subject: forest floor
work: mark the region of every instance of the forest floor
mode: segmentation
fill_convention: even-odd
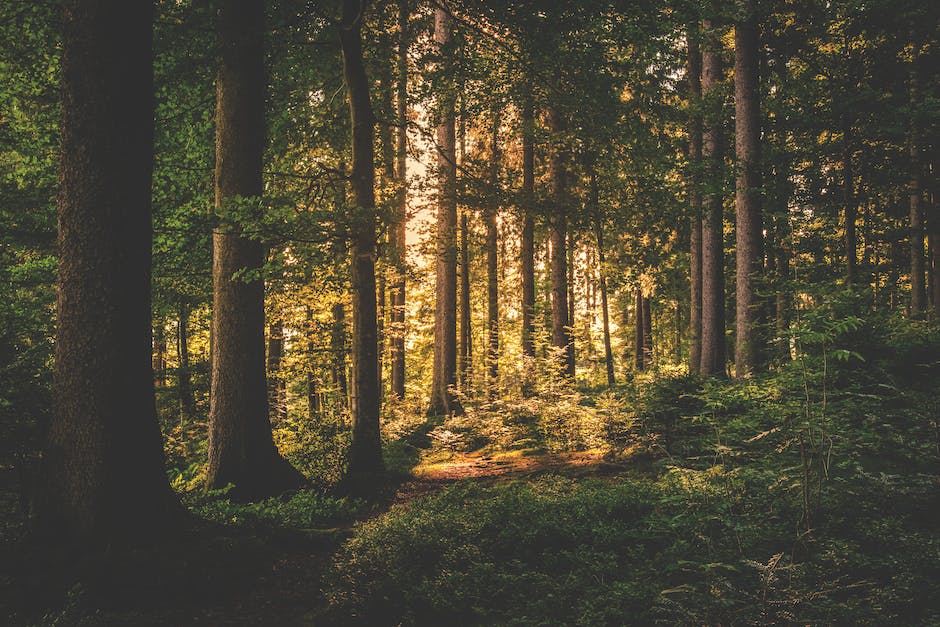
[[[613,460],[602,450],[551,454],[536,450],[453,453],[413,467],[411,478],[401,478],[384,497],[354,517],[329,528],[294,528],[276,525],[241,528],[199,524],[180,538],[131,552],[113,550],[98,558],[54,554],[20,546],[0,554],[0,589],[0,617],[9,616],[4,624],[109,625],[307,625],[336,622],[336,618],[323,619],[329,605],[322,589],[325,573],[342,544],[354,535],[359,524],[385,515],[391,507],[407,505],[462,481],[486,486],[553,475],[574,478],[612,478],[637,468],[649,468],[645,460],[639,465]]]

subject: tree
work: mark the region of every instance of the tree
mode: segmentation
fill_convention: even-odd
[[[689,178],[689,208],[691,215],[690,248],[690,343],[689,368],[691,373],[700,372],[702,349],[702,200],[701,184],[702,134],[701,100],[702,90],[701,80],[702,58],[695,31],[690,26],[688,34],[687,79],[691,109],[689,124],[689,161],[692,174]]]
[[[567,124],[563,112],[553,107],[548,112],[549,126],[556,144],[552,150],[550,164],[551,190],[553,202],[553,210],[549,218],[551,250],[552,328],[552,344],[560,353],[559,373],[563,376],[574,378],[575,374],[575,358],[572,332],[569,313],[567,255],[568,231],[567,200],[567,166],[564,134],[567,130]]]
[[[429,415],[441,415],[454,413],[460,409],[453,393],[453,387],[456,383],[456,358],[457,354],[456,327],[456,267],[457,255],[456,238],[457,216],[454,88],[447,78],[450,52],[448,48],[451,36],[451,17],[443,7],[437,7],[434,16],[434,42],[442,61],[443,85],[438,94],[438,123],[436,135],[436,146],[438,153],[439,190],[436,239],[437,255],[435,288],[436,296],[434,332],[434,363]]]
[[[724,261],[723,240],[723,202],[721,190],[723,174],[723,142],[720,86],[722,71],[721,52],[717,26],[709,18],[703,21],[705,40],[703,55],[702,92],[704,106],[703,157],[707,165],[706,193],[703,200],[704,210],[702,229],[702,349],[700,372],[705,375],[719,375],[724,373],[725,363]]]
[[[486,355],[487,369],[487,391],[491,397],[496,396],[498,391],[499,361],[499,296],[498,251],[499,241],[497,225],[497,207],[490,203],[485,210],[487,262],[487,351]],[[494,198],[498,198],[497,191],[499,183],[499,134],[500,116],[495,114],[492,124],[490,176],[490,184]]]
[[[381,386],[378,368],[378,337],[376,299],[375,250],[376,235],[375,212],[374,118],[362,53],[361,28],[364,6],[360,0],[343,0],[340,36],[343,55],[343,72],[346,85],[352,135],[352,153],[351,180],[353,211],[350,222],[350,280],[352,292],[353,420],[353,437],[349,452],[348,474],[354,476],[384,471],[381,449],[379,417]]]
[[[54,407],[42,464],[36,523],[40,531],[57,539],[98,543],[120,541],[141,542],[164,527],[182,512],[164,474],[164,459],[154,400],[154,374],[151,361],[151,196],[154,99],[153,95],[152,8],[148,3],[70,0],[63,5],[61,156],[58,220],[59,227],[57,333],[55,346]]]
[[[209,461],[206,486],[213,489],[233,484],[238,498],[254,499],[301,486],[306,481],[278,452],[272,437],[265,375],[263,253],[262,242],[245,233],[243,214],[256,222],[261,214],[262,168],[265,134],[263,48],[264,0],[223,0],[218,15],[220,60],[217,83],[216,129],[217,139],[215,178],[216,204],[222,219],[213,236],[213,296],[211,390],[209,424]]]
[[[760,333],[760,307],[755,284],[763,268],[760,157],[760,111],[758,81],[759,38],[754,0],[742,0],[740,8],[744,15],[734,24],[735,58],[734,73],[735,95],[735,128],[737,165],[736,194],[736,329],[735,370],[737,377],[748,377],[761,365],[763,349]]]
[[[521,342],[523,355],[530,359],[535,359],[535,293],[534,234],[535,230],[534,215],[535,182],[534,115],[531,90],[527,85],[522,105],[522,221],[520,248],[520,269],[522,288],[521,314],[522,318],[521,326],[522,332]],[[524,384],[524,393],[529,393],[528,384]]]
[[[408,52],[410,39],[408,30],[409,18],[408,0],[398,0],[398,45],[396,61],[397,74],[396,107],[396,180],[398,187],[398,195],[396,201],[396,213],[390,227],[390,247],[389,256],[395,271],[395,279],[392,286],[391,387],[392,395],[401,400],[405,395],[405,314],[406,276],[405,255],[406,251],[408,183],[407,178],[407,110]]]

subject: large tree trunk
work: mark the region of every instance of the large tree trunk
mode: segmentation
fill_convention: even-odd
[[[436,301],[435,314],[434,352],[431,396],[428,414],[433,415],[450,414],[460,409],[453,392],[453,388],[456,383],[456,360],[457,354],[456,311],[457,258],[456,235],[457,218],[454,89],[445,89],[439,96],[439,123],[436,134],[438,152],[439,190],[437,225]],[[445,57],[450,54],[448,47],[451,36],[450,16],[444,8],[437,8],[434,17],[434,41],[437,48]]]
[[[207,485],[211,490],[233,484],[237,498],[258,498],[303,485],[305,479],[280,456],[273,442],[269,417],[265,365],[264,326],[264,286],[260,274],[263,263],[262,243],[241,235],[241,226],[225,216],[235,203],[252,203],[255,217],[260,217],[260,204],[265,125],[264,112],[265,91],[263,37],[264,8],[262,0],[222,1],[218,17],[221,56],[217,82],[215,203],[223,218],[222,225],[213,233],[213,296],[211,388]],[[247,271],[248,277],[237,275]]]
[[[151,361],[151,189],[153,135],[152,6],[140,2],[67,0],[63,10],[61,162],[58,208],[58,289],[53,412],[43,457],[35,520],[38,530],[52,539],[102,543],[148,541],[182,511],[167,482],[154,398],[154,374]]]
[[[179,366],[177,372],[177,388],[179,404],[180,420],[185,421],[194,419],[195,414],[195,399],[192,385],[191,370],[188,342],[189,310],[188,305],[182,304],[178,310],[178,330],[177,343],[179,358]]]
[[[498,114],[494,116],[491,143],[491,162],[490,181],[491,191],[494,197],[493,202],[487,206],[486,217],[487,273],[487,311],[488,325],[487,329],[488,343],[486,358],[487,364],[487,391],[491,398],[498,395],[499,359],[499,290],[498,257],[499,239],[497,225],[497,208],[495,204],[499,182],[499,157],[498,134],[500,119]]]
[[[522,337],[521,341],[523,354],[528,361],[534,360],[536,355],[535,346],[535,303],[534,222],[534,184],[535,179],[534,166],[534,114],[531,93],[527,91],[524,98],[522,114],[523,118],[522,129],[522,195],[523,211],[520,250],[520,269],[522,289],[521,317]],[[532,393],[532,384],[527,373],[523,382],[522,390],[524,397]],[[530,363],[525,366],[526,374],[530,369]]]
[[[701,364],[702,304],[702,191],[701,184],[702,150],[701,81],[702,58],[700,48],[690,27],[688,54],[688,75],[689,97],[693,110],[690,121],[690,129],[689,158],[692,174],[689,181],[689,201],[691,217],[690,246],[690,344],[689,369],[691,373],[699,373]]]
[[[570,325],[568,294],[567,245],[567,151],[559,145],[552,152],[550,164],[551,189],[555,207],[550,218],[551,254],[552,322],[552,345],[561,351],[562,360],[559,366],[559,373],[572,379],[575,375],[575,359],[572,332]],[[557,136],[567,132],[567,123],[560,111],[553,108],[548,113],[550,131]]]
[[[722,72],[720,41],[716,28],[710,20],[704,20],[705,45],[703,56],[702,88],[705,114],[703,138],[703,158],[707,165],[707,193],[702,201],[705,207],[702,228],[702,350],[700,372],[706,375],[723,375],[725,366],[724,256],[723,245],[723,220],[721,184],[723,171],[722,105],[720,99],[720,84]]]
[[[736,328],[735,369],[737,378],[750,376],[761,366],[764,351],[761,335],[761,304],[758,299],[756,285],[763,268],[760,152],[760,115],[758,66],[759,58],[759,36],[753,0],[740,0],[745,17],[734,25],[735,52],[734,82],[735,86],[735,124],[737,169],[736,192]]]
[[[357,0],[343,0],[340,35],[343,58],[343,68],[350,114],[352,155],[351,183],[354,215],[350,223],[350,279],[352,294],[352,361],[353,365],[352,398],[353,435],[348,456],[348,474],[354,476],[384,471],[381,447],[379,416],[381,396],[381,383],[378,370],[378,341],[375,262],[376,226],[375,207],[374,118],[361,48],[361,3]]]
[[[398,22],[399,32],[397,61],[396,132],[396,181],[398,189],[393,223],[390,228],[389,258],[395,273],[391,289],[392,320],[391,339],[391,393],[397,400],[405,397],[405,307],[406,277],[407,199],[407,91],[409,38],[408,29],[409,15],[408,0],[398,0]]]

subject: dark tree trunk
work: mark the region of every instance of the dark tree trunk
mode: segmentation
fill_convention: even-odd
[[[553,201],[555,206],[550,219],[551,251],[552,323],[552,345],[563,353],[559,369],[560,374],[571,378],[575,377],[575,359],[572,332],[570,322],[568,296],[567,243],[567,151],[559,146],[552,151],[550,169]],[[558,136],[567,131],[567,124],[562,114],[556,109],[550,109],[548,117],[551,132]]]
[[[213,337],[207,487],[214,490],[233,483],[237,498],[258,498],[304,485],[304,478],[280,456],[273,442],[269,417],[265,365],[264,324],[264,286],[260,274],[263,263],[262,243],[241,235],[241,226],[225,217],[234,202],[253,204],[255,217],[260,217],[265,120],[264,115],[265,91],[263,37],[264,6],[262,0],[222,1],[218,17],[221,56],[217,82],[215,203],[224,220],[213,236]],[[248,279],[237,274],[248,271]]]
[[[460,409],[453,392],[456,381],[457,334],[456,316],[457,258],[456,236],[457,218],[454,89],[445,89],[440,96],[439,123],[436,134],[438,152],[439,188],[436,242],[437,247],[434,352],[431,398],[428,413],[432,415],[452,414]],[[444,8],[437,8],[434,17],[434,43],[445,57],[450,56],[449,46],[451,35],[450,16]]]
[[[591,172],[591,185],[592,201],[597,213],[595,228],[597,248],[598,278],[600,286],[602,317],[604,351],[605,367],[608,387],[616,384],[615,376],[610,331],[608,292],[605,262],[605,253],[603,235],[603,228],[600,218],[601,212],[596,172]]]
[[[700,372],[701,360],[702,309],[702,189],[701,185],[702,153],[701,76],[702,55],[691,26],[689,32],[688,63],[688,75],[689,99],[693,107],[690,122],[689,164],[692,173],[689,179],[689,201],[691,217],[690,246],[690,343],[689,368],[690,373]]]
[[[354,216],[350,223],[350,279],[352,295],[352,361],[353,365],[352,398],[353,435],[348,454],[348,474],[354,476],[384,471],[381,447],[379,416],[381,396],[381,383],[378,368],[378,336],[375,264],[376,224],[375,210],[374,119],[361,45],[361,2],[357,0],[343,0],[342,21],[340,36],[343,58],[343,69],[350,115],[352,154],[351,184]]]
[[[847,113],[843,118],[843,189],[844,211],[844,246],[846,258],[845,264],[846,282],[849,287],[854,286],[857,279],[857,236],[856,232],[857,208],[854,186],[853,147],[853,134],[851,121]]]
[[[925,273],[924,250],[925,241],[923,197],[923,181],[919,130],[912,114],[909,143],[910,164],[909,205],[911,288],[910,315],[914,318],[921,317],[927,308],[927,296],[925,284]],[[912,109],[918,107],[918,85],[916,71],[912,69],[910,83],[910,97]]]
[[[337,393],[337,400],[339,407],[344,408],[348,405],[349,394],[347,374],[347,327],[344,304],[340,302],[335,302],[332,307],[331,352],[333,358],[332,371],[332,381]]]
[[[490,181],[493,203],[487,206],[486,215],[487,273],[487,311],[488,325],[487,329],[488,343],[486,356],[487,366],[487,392],[491,398],[498,395],[499,359],[499,291],[498,258],[499,239],[497,225],[497,207],[494,200],[498,197],[499,148],[498,143],[498,133],[500,118],[494,115],[491,143],[491,162]]]
[[[705,115],[703,137],[703,157],[708,171],[707,192],[703,200],[705,210],[702,226],[702,352],[700,370],[704,375],[723,375],[725,366],[724,254],[723,247],[723,220],[721,183],[723,176],[722,106],[719,85],[722,73],[720,42],[716,27],[708,20],[704,20],[705,45],[703,56],[702,89]]]
[[[649,296],[644,296],[642,301],[643,315],[643,353],[644,363],[647,367],[651,367],[653,363],[652,325],[651,308],[651,300]]]
[[[460,338],[459,345],[459,381],[462,392],[467,395],[471,388],[473,352],[471,328],[471,273],[469,247],[469,219],[468,210],[464,209],[460,216],[460,288],[459,329]]]
[[[522,145],[522,191],[523,215],[520,250],[520,268],[522,288],[522,301],[521,305],[522,321],[522,349],[524,357],[532,361],[535,357],[535,286],[534,239],[534,182],[535,178],[534,167],[534,114],[531,93],[527,91],[523,104]],[[527,375],[523,382],[523,396],[532,394],[532,383]],[[529,370],[528,364],[526,370],[527,374]]]
[[[935,192],[930,192],[929,197],[928,211],[929,243],[929,267],[931,304],[934,317],[940,317],[940,206]]]
[[[757,286],[763,266],[760,152],[760,114],[758,64],[759,60],[759,33],[755,9],[755,0],[739,0],[745,16],[734,26],[735,54],[734,80],[735,88],[735,125],[737,168],[736,193],[736,329],[735,370],[737,378],[750,376],[761,367],[764,353],[761,335],[761,304],[757,295]]]
[[[146,542],[181,513],[179,503],[168,485],[154,399],[151,314],[151,188],[153,136],[152,8],[149,3],[67,0],[63,7],[61,155],[58,204],[58,289],[53,412],[43,456],[35,523],[39,532],[53,539],[87,543]]]
[[[153,358],[152,365],[154,373],[155,385],[158,387],[165,387],[167,382],[166,369],[166,354],[167,346],[165,330],[165,324],[162,319],[158,319],[154,325],[153,336]]]
[[[409,36],[408,31],[409,13],[408,0],[398,0],[398,21],[399,33],[397,63],[396,132],[396,181],[398,189],[393,223],[390,227],[389,259],[395,272],[392,285],[391,374],[391,393],[397,400],[405,397],[405,314],[406,270],[405,262],[407,229],[407,93]]]
[[[285,384],[281,377],[281,365],[283,354],[283,324],[280,320],[270,323],[268,331],[267,372],[269,407],[272,420],[282,420],[286,418],[287,412],[285,395],[286,391]]]
[[[644,370],[646,365],[644,348],[645,332],[644,311],[642,289],[638,287],[635,291],[635,317],[634,350],[634,361],[636,370],[640,371]]]
[[[178,312],[178,343],[179,365],[177,373],[178,381],[177,385],[179,401],[180,421],[193,420],[195,413],[195,401],[192,384],[188,342],[189,310],[186,305],[180,305]]]

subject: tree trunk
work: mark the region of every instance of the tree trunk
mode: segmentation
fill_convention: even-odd
[[[645,332],[644,311],[642,289],[637,287],[635,291],[635,323],[634,346],[634,361],[636,370],[640,371],[644,370],[646,365],[644,345],[645,343]]]
[[[350,113],[352,155],[351,182],[354,217],[350,222],[350,279],[352,294],[352,361],[353,365],[352,398],[353,438],[349,448],[347,473],[351,476],[384,472],[381,446],[379,416],[381,396],[381,384],[378,368],[378,336],[375,263],[376,225],[375,206],[374,119],[361,45],[361,2],[357,0],[343,0],[340,36],[343,58],[343,71]]]
[[[177,387],[179,401],[180,421],[191,421],[195,415],[195,401],[192,384],[188,340],[189,310],[186,305],[180,305],[178,312],[178,343],[179,365],[177,373],[178,380]]]
[[[207,487],[214,490],[233,483],[236,498],[254,499],[304,485],[305,479],[280,456],[273,442],[269,417],[265,368],[264,321],[264,286],[260,274],[264,262],[261,242],[241,236],[241,226],[225,216],[234,203],[254,205],[254,218],[260,217],[265,120],[264,115],[265,81],[263,69],[263,1],[222,2],[218,17],[221,56],[217,82],[215,203],[224,221],[213,233],[213,337]]]
[[[702,163],[701,67],[702,63],[701,51],[693,33],[693,27],[689,27],[688,63],[688,77],[689,99],[693,108],[689,123],[690,127],[689,162],[692,174],[689,178],[689,202],[691,217],[690,246],[690,339],[689,370],[692,374],[700,372],[701,360],[702,305],[702,181],[701,173]]]
[[[285,393],[286,389],[281,376],[281,365],[283,354],[283,323],[278,320],[271,323],[268,330],[267,372],[269,407],[272,420],[283,421],[286,417],[287,413]]]
[[[595,226],[597,248],[598,276],[600,286],[604,351],[605,367],[608,387],[614,386],[616,382],[615,377],[610,330],[608,291],[605,262],[605,253],[603,235],[603,227],[599,217],[600,213],[599,197],[596,173],[591,174],[593,203],[598,215]]]
[[[167,347],[165,331],[165,324],[162,319],[158,319],[154,325],[153,334],[153,358],[152,365],[154,372],[155,383],[156,387],[165,387],[167,382],[166,371],[167,364],[166,355],[166,351]]]
[[[407,91],[409,39],[408,30],[409,15],[408,0],[398,0],[398,21],[399,33],[397,63],[397,74],[396,182],[398,186],[394,221],[390,228],[390,243],[389,258],[395,273],[392,288],[391,370],[391,393],[397,400],[405,397],[405,308],[406,278],[407,200]]]
[[[927,308],[926,297],[924,251],[925,238],[924,229],[923,182],[919,129],[914,119],[916,114],[912,114],[909,143],[910,165],[910,205],[910,248],[911,290],[910,313],[912,318],[920,318]],[[910,83],[910,96],[912,110],[918,106],[918,86],[916,70],[912,69]]]
[[[723,163],[722,106],[719,85],[722,73],[720,41],[716,28],[710,20],[705,20],[702,26],[707,40],[703,54],[702,90],[705,114],[703,137],[703,158],[708,167],[707,193],[703,199],[705,210],[702,226],[702,350],[700,372],[706,375],[723,375],[725,366],[724,266],[722,193]]]
[[[534,114],[531,93],[527,90],[523,104],[522,114],[523,118],[522,127],[522,187],[523,219],[521,233],[520,256],[520,267],[522,290],[521,316],[522,336],[521,342],[523,354],[527,361],[534,360],[536,355],[535,346],[535,286],[534,239],[534,182],[535,178],[534,165]],[[526,363],[522,392],[525,397],[532,394],[532,384],[528,375],[531,365]]]
[[[575,361],[572,331],[570,324],[568,296],[567,247],[567,151],[559,146],[552,151],[550,166],[552,193],[555,205],[550,221],[551,247],[552,327],[552,345],[561,352],[562,358],[559,369],[560,374],[571,378],[575,377]],[[557,137],[567,131],[567,122],[557,109],[551,108],[548,115],[550,130]]]
[[[54,405],[42,462],[35,523],[40,533],[56,541],[68,540],[95,544],[148,541],[183,511],[168,484],[155,406],[151,316],[151,190],[153,138],[152,7],[149,3],[67,0],[63,10],[61,153],[58,205],[58,290],[54,377]]]
[[[928,211],[929,215],[928,221],[930,248],[929,259],[930,257],[929,271],[931,279],[930,293],[933,312],[934,317],[940,317],[940,206],[935,192],[930,192],[929,197]]]
[[[735,124],[737,169],[736,192],[736,331],[735,372],[737,377],[748,377],[761,367],[764,352],[761,334],[761,304],[757,296],[756,284],[759,280],[763,264],[760,153],[760,104],[758,68],[759,54],[759,34],[755,13],[755,0],[739,0],[745,17],[734,25],[735,57],[734,77],[735,91]]]
[[[644,364],[648,367],[652,367],[654,358],[652,339],[652,328],[651,305],[651,300],[649,296],[644,296],[642,301],[643,315],[643,350]]]
[[[847,113],[843,118],[843,185],[844,209],[844,236],[846,284],[850,287],[854,286],[857,279],[857,236],[856,232],[857,208],[854,186],[853,147],[853,137],[851,121]]]
[[[491,144],[491,160],[490,183],[493,200],[486,208],[487,279],[488,346],[486,355],[487,367],[487,390],[491,399],[498,395],[499,373],[499,294],[498,257],[499,238],[497,227],[497,207],[495,203],[498,196],[499,148],[498,143],[500,118],[498,114],[494,116]]]
[[[457,354],[456,311],[457,257],[456,236],[457,218],[454,89],[444,89],[439,96],[439,123],[436,134],[438,152],[439,190],[437,228],[436,298],[433,371],[429,415],[446,415],[460,410],[453,392],[453,387],[456,383],[456,360]],[[439,52],[446,58],[452,54],[448,49],[451,37],[450,16],[444,8],[436,8],[434,18],[434,42]],[[445,62],[446,67],[452,64]]]

